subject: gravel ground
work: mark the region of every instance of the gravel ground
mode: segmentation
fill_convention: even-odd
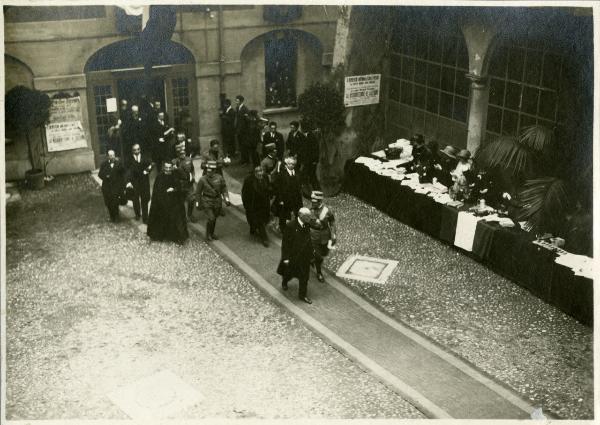
[[[567,419],[593,419],[593,330],[587,327],[463,254],[444,244],[393,219],[369,205],[347,194],[342,194],[337,197],[326,200],[335,212],[338,223],[338,250],[332,252],[324,264],[331,270],[336,271],[351,254],[358,254],[397,260],[401,262],[385,285],[348,280],[347,284],[363,296],[379,305],[392,316],[416,329],[508,385],[533,404]]]
[[[182,419],[219,417],[292,418],[306,417],[317,418],[423,418],[415,408],[329,346],[264,296],[244,277],[195,236],[184,247],[163,243],[151,243],[136,227],[128,223],[110,224],[97,184],[87,175],[59,177],[41,192],[22,192],[22,201],[7,208],[7,419],[126,419],[125,414],[106,397],[109,392],[166,368],[200,391],[205,399],[176,416]],[[349,235],[342,232],[342,245],[349,243]]]

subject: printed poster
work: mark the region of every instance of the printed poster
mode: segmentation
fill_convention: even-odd
[[[369,74],[371,75],[351,76],[345,78],[344,103],[346,107],[360,106],[379,103],[380,89],[381,74]]]
[[[46,133],[48,152],[61,151],[87,147],[87,142],[82,123],[81,101],[79,96],[70,98],[52,99],[49,122],[46,126]]]

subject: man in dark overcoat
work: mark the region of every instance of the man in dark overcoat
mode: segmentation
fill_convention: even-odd
[[[296,278],[299,280],[299,290],[298,295],[299,299],[309,304],[313,303],[307,295],[307,288],[310,270],[310,264],[313,257],[313,251],[311,243],[310,230],[309,224],[312,219],[311,211],[307,208],[301,208],[298,213],[298,217],[286,224],[283,234],[281,252],[281,259],[277,271],[282,277],[282,289],[287,291],[289,279]]]
[[[119,203],[121,198],[124,194],[124,167],[116,156],[114,150],[109,150],[107,153],[107,158],[101,165],[99,171],[98,176],[102,181],[102,191],[104,202],[109,212],[110,220],[114,222],[118,221],[119,215]]]
[[[277,156],[280,161],[283,160],[284,156],[285,147],[283,135],[277,131],[277,123],[272,120],[269,124],[269,130],[263,134],[263,147],[271,143],[275,144],[277,152]]]
[[[193,213],[195,193],[195,169],[192,158],[186,155],[186,152],[184,148],[178,152],[178,157],[172,160],[173,168],[173,174],[179,179],[180,187],[186,206],[187,216],[190,221],[193,221]]]
[[[249,110],[244,102],[245,98],[241,95],[236,96],[236,97],[236,109],[234,125],[235,131],[235,135],[237,142],[237,146],[241,153],[242,154],[241,159],[242,164],[248,163],[249,158],[244,156],[246,151],[242,150],[246,143],[246,139],[248,131],[248,124]]]
[[[127,158],[125,162],[127,167],[126,174],[126,189],[129,193],[132,200],[136,220],[142,218],[143,223],[147,223],[148,217],[148,205],[150,198],[150,190],[149,175],[152,168],[152,162],[150,158],[141,152],[140,144],[135,144],[132,148],[132,152]]]
[[[157,177],[154,183],[151,203],[148,221],[147,234],[152,240],[159,241],[173,241],[179,244],[183,244],[189,235],[187,227],[185,208],[184,204],[185,194],[182,194],[179,179],[173,173],[173,165],[168,162],[164,162],[162,171]]]
[[[292,121],[290,124],[290,130],[286,144],[287,155],[294,156],[298,159],[299,150],[305,143],[304,139],[307,137],[299,130],[299,121]],[[299,169],[302,164],[299,162]]]
[[[259,236],[264,246],[267,247],[269,243],[265,228],[266,225],[269,221],[270,215],[270,202],[271,194],[269,182],[261,166],[257,166],[254,170],[254,173],[248,176],[244,181],[242,188],[242,200],[245,210],[246,216],[250,229],[250,234]]]
[[[235,141],[235,130],[236,111],[233,107],[230,99],[225,99],[221,113],[221,134],[226,156],[231,158],[235,157],[236,150]]]
[[[297,215],[298,211],[303,206],[302,199],[300,180],[295,171],[296,160],[292,157],[285,158],[285,167],[282,167],[278,174],[274,177],[275,199],[277,203],[276,209],[279,220],[279,228],[282,233],[287,220],[291,219],[291,214]]]
[[[301,172],[303,181],[310,184],[312,190],[320,189],[320,187],[316,172],[319,161],[319,148],[320,130],[318,129],[307,131],[302,142],[298,144],[297,150],[298,164],[298,168]]]

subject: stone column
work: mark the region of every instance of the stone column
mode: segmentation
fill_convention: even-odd
[[[485,135],[487,120],[487,114],[489,95],[489,80],[486,76],[482,76],[469,73],[465,76],[471,81],[470,88],[470,100],[468,122],[468,126],[467,149],[473,154],[477,151]]]

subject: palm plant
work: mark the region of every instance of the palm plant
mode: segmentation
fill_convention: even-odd
[[[533,125],[523,129],[519,137],[501,136],[477,152],[476,161],[483,168],[500,170],[507,173],[519,187],[517,197],[518,210],[516,214],[516,219],[527,221],[532,230],[538,233],[560,231],[571,204],[566,182],[562,179],[552,176],[539,176],[540,171],[544,168],[542,159],[547,157],[555,142],[553,131],[546,127],[539,125]]]

